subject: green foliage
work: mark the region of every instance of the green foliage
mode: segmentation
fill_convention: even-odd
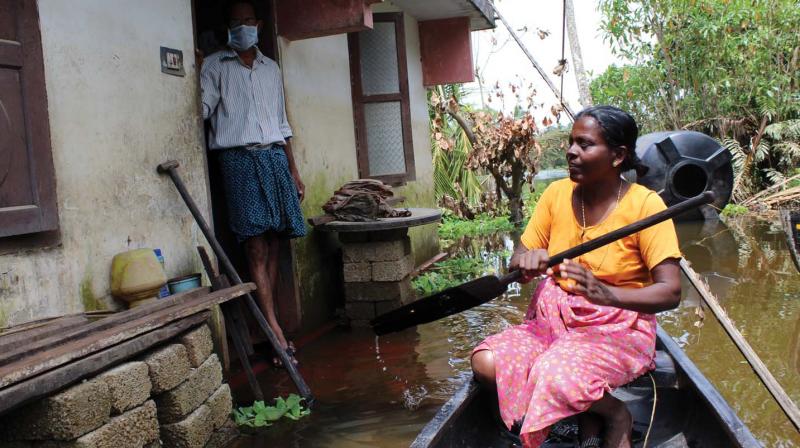
[[[542,148],[542,154],[539,162],[541,169],[567,168],[566,153],[566,144],[568,140],[571,128],[563,126],[556,127],[554,126],[544,131],[537,140]]]
[[[534,211],[537,203],[542,194],[545,190],[551,181],[537,181],[535,184],[535,191],[527,191],[523,196],[524,212],[525,218],[524,223],[526,224],[528,220],[532,217]]]
[[[466,169],[466,163],[472,147],[463,129],[448,114],[441,114],[436,111],[429,100],[429,112],[431,120],[431,140],[434,187],[435,196],[438,202],[447,195],[457,201],[463,201],[469,206],[474,206],[479,203],[482,190],[482,179],[475,171]],[[436,87],[436,94],[441,98],[452,98],[459,103],[464,93],[460,85],[455,84]],[[428,92],[429,97],[433,91]]]
[[[490,261],[487,259],[471,256],[446,259],[434,264],[430,270],[412,280],[412,284],[419,295],[423,297],[463,283],[474,279],[491,272]],[[510,256],[510,251],[505,250],[496,255],[506,257]]]
[[[268,406],[262,401],[255,401],[252,406],[246,407],[240,407],[232,412],[236,425],[252,428],[266,427],[283,417],[293,420],[297,420],[310,414],[310,409],[304,408],[301,403],[304,400],[296,394],[291,394],[285,400],[281,397],[275,398],[275,406]]]
[[[634,62],[627,67],[611,67],[592,83],[591,91],[595,104],[613,104],[633,111],[645,130],[677,129],[687,127],[701,130],[718,137],[730,136],[737,139],[753,133],[764,115],[772,122],[798,117],[800,113],[798,46],[797,31],[800,27],[800,9],[797,0],[601,0],[602,26],[605,36],[616,52]]]
[[[458,257],[444,260],[436,263],[430,270],[412,280],[412,284],[420,296],[427,296],[442,290],[465,282],[480,276],[486,268],[484,260],[476,257]]]
[[[787,188],[794,188],[800,186],[800,179],[794,179],[787,184]],[[789,177],[794,177],[792,176],[800,175],[800,168],[795,168]]]
[[[729,203],[725,207],[721,213],[722,217],[730,217],[747,214],[750,210],[748,208],[740,205]]]
[[[620,67],[611,65],[598,77],[591,82],[590,89],[593,100],[597,104],[608,104],[620,107],[632,114],[636,119],[640,127],[640,134],[652,132],[671,128],[665,107],[654,103],[654,97],[645,92],[657,91],[659,82],[657,77],[653,75],[654,68],[647,64],[639,66],[631,65]]]
[[[745,145],[732,138],[726,138],[721,141],[722,145],[731,152],[737,179],[734,195],[734,200],[743,200],[756,193],[762,188],[780,183],[799,172],[796,167],[800,161],[800,118],[771,124],[765,127],[764,134],[756,148],[752,148],[752,140]],[[786,185],[787,189],[796,186],[799,182],[795,180]]]
[[[515,228],[507,216],[493,217],[486,214],[480,214],[473,220],[461,219],[449,214],[443,217],[442,223],[437,231],[441,239],[452,240],[467,236],[472,236],[487,235],[505,231],[510,231]]]
[[[743,201],[765,188],[783,181],[800,161],[800,58],[800,43],[797,32],[800,27],[800,2],[792,0],[600,0],[604,36],[616,52],[632,62],[622,67],[612,66],[593,81],[590,87],[594,103],[615,105],[632,112],[644,132],[691,128],[718,138],[733,155],[736,177],[733,200]]]
[[[765,129],[765,139],[770,145],[769,154],[776,159],[774,168],[784,173],[792,173],[795,168],[800,162],[800,119],[794,119],[768,125]]]

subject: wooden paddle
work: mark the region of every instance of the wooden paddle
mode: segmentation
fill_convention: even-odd
[[[482,277],[455,287],[449,288],[431,296],[426,297],[375,318],[371,322],[374,332],[379,335],[399,331],[420,324],[431,322],[485,303],[504,293],[509,285],[522,277],[521,271],[515,270],[499,278],[493,275]],[[681,214],[689,210],[714,201],[715,197],[711,190],[655,214],[564,251],[551,257],[547,266],[551,267],[562,263],[564,259],[572,259],[651,226]]]

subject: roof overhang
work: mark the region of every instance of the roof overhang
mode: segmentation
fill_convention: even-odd
[[[434,20],[458,17],[470,17],[470,31],[489,29],[495,27],[494,10],[490,0],[392,0],[393,4],[420,21]]]

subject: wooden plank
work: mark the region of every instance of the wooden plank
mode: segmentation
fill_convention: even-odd
[[[18,333],[19,332],[33,330],[48,325],[57,320],[69,317],[82,316],[86,315],[83,313],[74,313],[65,315],[53,316],[43,318],[0,329],[0,340],[6,336]]]
[[[240,362],[246,374],[251,391],[255,400],[263,400],[263,393],[247,356],[253,351],[251,344],[249,354],[244,341],[250,343],[246,325],[238,302],[228,302],[221,306],[222,320],[224,326],[231,337]],[[212,280],[212,288],[216,290],[231,286],[226,275],[218,275],[204,247],[198,245],[197,249],[207,274]],[[227,340],[225,340],[225,363],[226,371],[229,370],[230,364],[229,354],[227,352]],[[226,339],[224,332],[221,339]]]
[[[195,299],[186,303],[178,305],[102,331],[92,333],[84,337],[19,360],[0,367],[0,387],[5,387],[57,367],[74,360],[91,354],[124,341],[166,325],[174,321],[207,309],[211,306],[226,302],[255,289],[255,285],[251,283],[246,283],[212,293]]]
[[[680,259],[680,266],[683,272],[711,310],[729,336],[751,366],[757,375],[797,430],[800,430],[800,410],[784,390],[733,323],[717,300],[699,278],[697,274],[689,265],[685,259]]]
[[[406,169],[404,175],[403,183],[416,180],[416,167],[414,159],[413,141],[411,124],[410,101],[408,76],[405,33],[404,17],[404,13],[384,13],[387,15],[381,14],[376,14],[375,20],[377,21],[379,17],[386,17],[395,22],[395,26],[397,54],[397,62],[399,77],[399,88],[402,99],[401,104],[401,123],[403,138],[403,143]]]
[[[143,352],[160,343],[176,336],[206,321],[210,314],[207,310],[169,324],[163,327],[144,334],[63,366],[59,368],[0,390],[0,413],[4,412],[36,399],[48,395],[84,378],[95,375],[117,363]]]
[[[220,306],[214,317],[212,328],[212,336],[214,340],[214,344],[220,356],[224,371],[227,372],[230,370],[230,358],[224,312]],[[215,291],[223,288],[218,272],[214,266],[204,246],[197,246],[197,250],[206,273],[212,285],[212,290]]]
[[[81,338],[91,333],[111,328],[125,322],[139,318],[173,306],[179,305],[197,298],[209,293],[210,288],[200,288],[171,296],[131,309],[117,313],[112,316],[73,329],[65,333],[52,336],[32,344],[26,344],[8,352],[0,354],[0,365],[6,364],[41,351]]]
[[[244,370],[252,393],[255,400],[264,400],[263,392],[250,363],[248,356],[252,354],[253,350],[248,331],[247,324],[242,313],[240,302],[229,302],[221,305],[224,325],[233,341],[237,356]],[[213,276],[212,285],[212,289],[222,289],[230,286],[229,279],[223,274],[218,276],[204,248],[198,247],[201,259],[208,275]],[[229,368],[230,360],[228,359],[227,367]]]
[[[53,319],[48,322],[44,322],[37,326],[23,330],[0,335],[0,353],[9,351],[16,347],[20,347],[21,344],[29,344],[55,335],[59,335],[77,327],[87,324],[89,322],[85,315],[76,315],[64,316]]]
[[[227,319],[226,327],[231,328],[230,335],[233,340],[235,349],[240,362],[244,370],[251,390],[255,400],[263,400],[263,393],[250,363],[245,345],[243,334],[240,329],[247,328],[242,315],[237,303],[229,303],[227,306],[226,320]]]
[[[356,140],[356,149],[357,157],[358,177],[363,178],[370,176],[369,169],[368,148],[366,136],[364,110],[364,106],[361,99],[363,95],[362,83],[360,45],[358,33],[348,33],[348,40],[349,60],[351,83],[351,93],[353,108],[354,129]]]

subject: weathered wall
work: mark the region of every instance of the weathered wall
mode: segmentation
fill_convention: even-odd
[[[321,207],[335,189],[343,183],[358,177],[356,158],[347,43],[346,34],[291,42],[283,38],[279,39],[280,60],[283,73],[288,116],[294,135],[292,142],[296,162],[306,187],[303,211],[306,217],[322,214]],[[339,248],[335,235],[314,231],[310,227],[308,236],[294,241],[295,269],[301,296],[302,324],[305,328],[312,328],[330,319],[336,306],[343,306],[343,297]]]
[[[83,0],[78,3],[60,0],[39,0],[39,7],[54,163],[57,183],[61,244],[56,247],[0,256],[0,327],[54,315],[119,305],[109,297],[109,270],[113,254],[139,247],[162,247],[169,276],[200,270],[195,247],[202,237],[170,181],[154,172],[157,164],[173,157],[181,162],[181,174],[202,211],[208,209],[202,128],[198,112],[198,84],[193,62],[193,40],[191,0],[140,0],[134,4],[123,0]],[[160,72],[159,46],[181,49],[186,60],[186,77],[169,76]]]
[[[293,146],[299,169],[306,185],[306,198],[302,208],[307,217],[322,214],[321,206],[342,183],[358,177],[349,67],[349,57],[346,34],[291,42],[280,37],[279,48],[285,86],[289,119],[294,131]],[[335,307],[343,305],[340,250],[335,236],[311,230],[309,236],[294,243],[296,272],[299,283],[303,313],[303,326],[310,329],[330,318]],[[413,140],[416,166],[416,180],[396,189],[397,193],[407,197],[406,206],[417,207],[434,206],[432,172],[426,92],[422,85],[422,79],[417,22],[406,14],[405,25],[409,78]],[[416,259],[425,259],[438,248],[434,225],[411,230]]]

